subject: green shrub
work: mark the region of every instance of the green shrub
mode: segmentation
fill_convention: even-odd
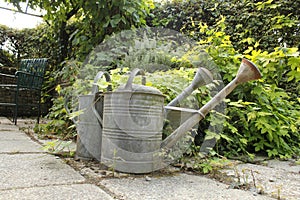
[[[227,137],[220,140],[218,146],[219,150],[226,155],[238,155],[254,153],[262,153],[266,154],[270,157],[278,157],[287,158],[295,155],[299,155],[299,128],[300,110],[299,101],[300,61],[298,48],[276,48],[271,52],[259,50],[258,42],[253,46],[248,46],[248,48],[244,53],[245,57],[257,64],[263,74],[263,78],[259,81],[247,83],[240,86],[229,96],[231,100],[228,100],[226,114],[228,118],[225,122],[223,132]],[[238,65],[237,63],[242,56],[239,52],[234,49],[228,37],[223,30],[225,29],[224,20],[220,20],[220,28],[214,30],[214,31],[206,29],[207,39],[200,42],[207,46],[207,50],[224,73],[223,76],[225,82],[232,80],[237,69]]]
[[[262,1],[242,0],[213,0],[209,1],[197,0],[193,0],[183,1],[181,0],[177,1],[169,1],[168,3],[159,5],[152,12],[152,18],[147,19],[149,26],[161,26],[182,32],[198,41],[206,38],[206,34],[201,31],[201,24],[206,24],[210,28],[216,28],[216,23],[221,16],[226,17],[226,24],[227,28],[223,31],[230,37],[235,49],[243,50],[247,49],[247,44],[252,43],[259,42],[261,49],[271,51],[276,47],[284,44],[288,47],[296,47],[300,48],[300,44],[299,27],[299,20],[300,13],[298,8],[300,5],[300,1],[293,1],[289,0],[285,1],[275,0]]]
[[[238,156],[245,155],[251,158],[256,154],[260,153],[265,154],[270,157],[288,158],[299,154],[300,135],[299,134],[300,123],[299,88],[299,71],[300,62],[298,48],[276,48],[271,52],[260,50],[258,41],[254,41],[253,46],[248,46],[244,52],[238,52],[234,47],[229,37],[225,32],[226,27],[225,23],[226,19],[222,17],[218,22],[216,28],[210,28],[204,24],[201,25],[201,30],[207,37],[198,42],[198,46],[185,53],[180,57],[172,58],[165,54],[160,55],[170,65],[176,68],[165,71],[157,71],[152,74],[148,74],[148,85],[159,88],[166,96],[167,102],[174,98],[177,94],[174,88],[184,88],[188,82],[192,79],[195,68],[191,65],[192,61],[188,55],[195,55],[204,50],[208,53],[221,75],[225,84],[229,83],[235,76],[238,70],[242,57],[247,58],[257,64],[263,75],[262,80],[246,83],[239,86],[233,91],[225,101],[227,104],[227,108],[224,114],[218,112],[218,110],[212,112],[224,117],[219,119],[216,115],[210,115],[200,123],[201,130],[198,134],[205,134],[209,138],[217,138],[217,144],[215,149],[218,153],[229,156]],[[136,63],[136,60],[129,60],[118,56],[111,62],[116,63],[116,69],[110,71],[113,80],[112,84],[114,88],[128,79],[126,73],[130,69],[123,66],[127,62]],[[83,79],[77,79],[70,87],[64,88],[64,90],[71,89],[78,91],[83,94],[85,88],[83,83],[91,83],[95,73],[90,73]],[[196,92],[198,106],[202,106],[213,95],[205,90],[200,88]],[[150,51],[145,51],[141,57],[143,62],[148,62],[147,52],[154,53]],[[207,129],[208,124],[214,126],[221,125],[223,129],[217,128],[212,131]],[[95,67],[89,64],[84,66],[83,70],[88,72]],[[101,89],[106,88],[108,84],[103,81],[98,83]],[[95,69],[105,69],[107,66],[96,65]],[[175,66],[186,66],[181,68]],[[137,77],[136,81],[141,82]],[[99,58],[103,57],[98,54]]]

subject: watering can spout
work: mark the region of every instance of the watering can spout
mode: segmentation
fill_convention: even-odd
[[[188,87],[184,89],[182,93],[180,94],[167,105],[168,106],[175,106],[179,103],[185,98],[189,96],[194,90],[204,85],[206,85],[212,82],[213,80],[213,76],[210,71],[205,68],[201,67],[199,67],[196,73],[192,82]]]
[[[169,148],[176,144],[176,142],[201,120],[218,104],[225,99],[225,97],[231,93],[236,86],[242,83],[253,80],[257,80],[257,79],[261,78],[261,74],[258,68],[255,64],[250,61],[246,59],[243,59],[237,74],[235,78],[217,94],[206,104],[201,108],[199,110],[195,110],[193,115],[187,120],[183,123],[170,135],[161,143],[161,148]]]
[[[206,85],[212,82],[213,80],[213,76],[210,71],[205,68],[201,67],[197,69],[197,71],[195,76],[191,84],[191,87],[194,89],[196,89],[201,86]]]
[[[238,79],[238,83],[242,83],[247,82],[252,80],[256,80],[261,78],[261,74],[259,70],[255,64],[250,61],[246,59],[243,59],[240,67],[237,73],[237,74],[236,78]]]

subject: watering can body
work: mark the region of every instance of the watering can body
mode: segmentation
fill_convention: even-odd
[[[101,160],[102,131],[102,127],[103,105],[104,105],[103,98],[103,93],[99,91],[96,83],[104,74],[106,81],[110,82],[110,77],[108,73],[99,71],[95,77],[94,82],[91,93],[86,95],[82,95],[78,96],[79,105],[78,110],[83,112],[77,118],[72,120],[76,126],[77,133],[76,152],[75,159],[88,160],[95,159],[99,161]],[[68,103],[70,97],[66,99],[65,104],[66,111],[70,114],[70,110],[68,108]],[[111,90],[111,86],[108,86],[107,90],[109,91]]]
[[[142,85],[135,85],[130,82],[126,85],[113,92],[104,93],[104,100],[105,104],[103,112],[102,157],[102,162],[108,166],[113,168],[118,171],[129,173],[147,173],[161,168],[161,160],[158,152],[160,148],[162,137],[162,131],[164,119],[163,111],[164,101],[164,95],[161,94],[159,90]],[[131,74],[136,74],[140,71],[135,71]]]
[[[129,173],[148,173],[162,168],[167,165],[164,161],[165,152],[162,152],[161,145],[163,136],[162,135],[163,128],[166,115],[166,111],[164,105],[164,95],[156,88],[144,86],[145,82],[140,85],[132,84],[133,80],[136,75],[145,75],[143,70],[135,69],[130,74],[127,84],[120,87],[117,91],[105,93],[104,96],[103,126],[102,141],[102,150],[101,161],[108,166],[118,171]],[[194,90],[202,85],[206,85],[212,81],[212,76],[209,71],[203,68],[199,68],[191,85],[184,90],[179,96],[169,103],[169,107],[177,104],[183,99],[191,94]],[[183,114],[177,111],[176,120],[172,117],[172,121],[182,120]]]
[[[93,94],[95,95],[89,94],[91,95],[79,95],[79,110],[85,111],[79,116],[78,121],[76,127],[77,130],[76,157],[78,159],[86,160],[93,159],[101,160],[102,128],[100,125],[98,120],[93,110],[93,105],[100,115],[103,111],[103,94]]]

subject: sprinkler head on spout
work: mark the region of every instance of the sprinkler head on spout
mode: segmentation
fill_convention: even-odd
[[[248,60],[243,58],[242,62],[238,71],[237,74],[236,78],[238,83],[241,83],[248,82],[248,81],[260,79],[262,77],[260,72],[258,68],[255,64]]]
[[[205,68],[201,67],[199,67],[193,80],[191,84],[191,85],[194,91],[197,87],[198,88],[201,86],[206,85],[212,82],[213,80],[213,76],[210,71]]]

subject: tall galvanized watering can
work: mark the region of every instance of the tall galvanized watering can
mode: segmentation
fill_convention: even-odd
[[[77,119],[73,119],[73,121],[76,125],[77,133],[76,154],[76,158],[85,160],[96,159],[99,161],[101,160],[102,128],[103,104],[103,93],[99,91],[96,83],[104,74],[106,81],[110,82],[110,75],[106,72],[99,72],[94,79],[94,83],[92,87],[92,93],[87,95],[82,95],[78,96],[79,102],[78,110],[82,111],[82,112]],[[68,97],[65,102],[65,107],[68,113],[70,114],[68,107],[68,103],[69,99]],[[109,91],[111,91],[111,86],[109,85],[107,89]]]
[[[175,100],[171,101],[168,106],[164,106],[164,95],[158,90],[154,88],[145,86],[132,84],[134,77],[139,74],[144,75],[142,70],[136,69],[132,72],[126,85],[113,92],[104,93],[103,124],[101,161],[108,166],[113,168],[118,171],[130,173],[148,173],[160,169],[164,166],[162,153],[166,150],[171,147],[201,120],[235,88],[238,84],[252,80],[259,79],[261,75],[257,67],[250,61],[243,59],[238,72],[236,78],[232,81],[199,110],[186,109],[175,106],[178,102],[190,94],[193,90],[201,85],[206,84],[212,80],[211,74],[206,70],[199,68],[198,72],[202,74],[202,78],[195,77],[191,85],[180,94]],[[162,141],[162,132],[165,113],[166,109],[181,110],[190,112],[191,116],[184,122],[171,134],[167,138]]]

